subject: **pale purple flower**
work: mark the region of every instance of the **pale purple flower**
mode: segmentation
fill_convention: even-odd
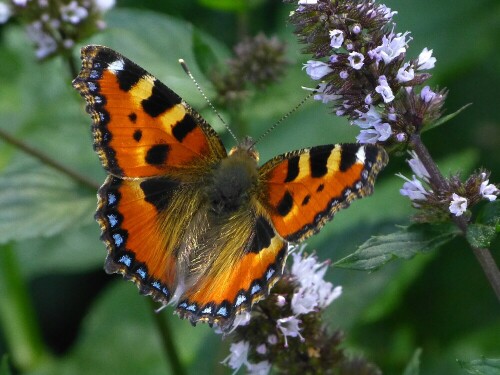
[[[370,105],[372,104],[373,100],[371,94],[368,94],[365,98],[364,100],[365,104]]]
[[[223,360],[222,363],[227,365],[236,372],[240,369],[242,365],[248,365],[249,342],[244,340],[231,344],[230,349],[230,355]]]
[[[43,30],[43,26],[40,21],[36,21],[26,26],[26,31],[29,38],[35,43],[36,49],[36,56],[38,59],[42,59],[48,56],[52,53],[56,51],[57,47],[57,43],[54,38]]]
[[[329,35],[331,39],[330,46],[333,48],[337,49],[341,47],[344,41],[344,35],[342,30],[334,29],[329,32]]]
[[[461,216],[467,209],[468,202],[466,198],[460,196],[455,193],[452,194],[452,199],[449,206],[449,211],[456,216]]]
[[[397,141],[400,142],[404,142],[406,139],[406,134],[402,133],[398,133],[396,136]]]
[[[270,345],[276,345],[278,343],[278,339],[276,335],[272,334],[268,336],[267,341]]]
[[[358,24],[354,25],[352,28],[352,32],[355,34],[359,34],[362,30],[361,26]]]
[[[422,52],[420,54],[418,58],[417,65],[417,70],[426,70],[434,68],[436,62],[436,58],[432,56],[433,49],[429,50],[425,47]]]
[[[379,123],[381,123],[382,119],[380,114],[377,110],[373,105],[370,105],[369,110],[365,113],[362,112],[358,110],[356,110],[359,116],[357,119],[352,121],[352,124],[356,125],[362,128],[369,128]]]
[[[358,142],[364,144],[369,143],[373,144],[380,141],[385,141],[390,137],[392,133],[392,129],[389,123],[385,123],[374,124],[374,128],[363,129],[360,133],[356,138]]]
[[[291,305],[293,313],[297,315],[300,314],[306,314],[315,310],[318,305],[318,299],[316,294],[310,293],[307,288],[302,287],[292,296]]]
[[[88,16],[88,12],[86,8],[79,6],[78,1],[73,1],[68,4],[61,6],[60,10],[61,14],[61,19],[65,21],[73,24],[77,24]]]
[[[299,0],[298,3],[300,5],[312,5],[317,4],[317,0]]]
[[[7,3],[1,2],[0,3],[0,24],[6,23],[11,16],[12,14],[12,12],[10,8]]]
[[[481,183],[480,188],[480,195],[484,198],[488,199],[490,201],[495,201],[499,192],[499,189],[493,184],[489,184],[489,180],[485,180]]]
[[[357,70],[361,69],[364,64],[364,55],[358,52],[350,52],[349,55],[348,60],[350,64],[353,69]]]
[[[347,71],[344,70],[339,73],[340,78],[345,80],[346,79],[350,76],[349,75]]]
[[[278,295],[277,298],[276,305],[279,307],[283,307],[286,303],[286,298],[282,295]]]
[[[309,60],[305,65],[304,63],[303,69],[305,69],[307,74],[314,80],[320,80],[326,75],[332,72],[333,71],[329,66],[329,65],[321,61]]]
[[[398,71],[397,75],[396,77],[397,81],[401,83],[410,81],[414,79],[414,70],[410,63],[405,63]]]
[[[305,341],[304,340],[300,333],[301,327],[300,329],[299,325],[302,321],[294,316],[283,318],[277,320],[277,327],[282,333],[284,337],[285,341],[285,347],[288,347],[287,337],[300,337],[301,341]]]
[[[397,11],[391,11],[391,8],[388,7],[384,4],[380,4],[377,9],[377,11],[378,13],[383,15],[386,20],[391,20],[394,15],[398,13]]]
[[[424,180],[425,181],[429,181],[430,176],[428,172],[423,164],[415,152],[416,151],[412,151],[408,153],[413,157],[409,160],[407,160],[407,161],[410,167],[417,177]]]
[[[342,97],[339,95],[327,93],[326,92],[327,89],[331,89],[329,85],[325,83],[320,83],[317,88],[312,89],[303,87],[304,89],[314,91],[315,95],[313,96],[314,100],[322,101],[323,104],[325,104],[332,101],[340,99]]]
[[[250,375],[268,375],[271,369],[271,364],[267,361],[262,361],[260,362],[255,364],[249,363],[247,366],[248,371],[247,374]]]
[[[425,86],[421,91],[420,95],[422,100],[427,103],[431,102],[436,96],[437,94],[431,90],[429,86]]]
[[[101,13],[104,13],[113,7],[114,7],[115,4],[115,0],[94,0],[94,5],[97,10]]]
[[[26,3],[30,0],[12,0],[13,4],[17,6],[24,7],[28,4]]]
[[[388,103],[392,101],[395,97],[393,94],[392,90],[388,84],[387,80],[385,76],[386,75],[381,75],[378,80],[379,84],[375,89],[375,91],[381,95],[385,103]]]
[[[403,34],[399,33],[395,35],[391,32],[388,36],[384,35],[382,38],[382,45],[377,47],[373,50],[369,51],[369,56],[377,61],[383,60],[385,64],[389,64],[393,60],[402,54],[406,52],[406,48],[407,44],[406,37],[410,32],[406,32]]]
[[[400,189],[400,194],[404,196],[408,196],[410,200],[414,201],[415,200],[426,200],[426,197],[429,193],[423,186],[420,180],[413,176],[413,180],[411,180],[401,174],[395,174],[406,181],[403,185],[403,189]]]
[[[261,344],[256,347],[256,352],[259,354],[263,355],[267,353],[267,347],[265,343]]]

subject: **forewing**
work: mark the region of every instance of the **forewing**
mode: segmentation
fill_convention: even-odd
[[[327,221],[332,219],[333,215],[339,210],[348,206],[352,200],[371,194],[376,177],[380,171],[388,163],[388,156],[384,149],[376,145],[338,144],[334,145],[319,146],[291,152],[272,159],[262,166],[259,172],[261,181],[264,187],[260,197],[262,205],[267,208],[274,227],[281,237],[288,241],[299,242],[319,231]]]
[[[105,169],[114,176],[140,178],[167,174],[181,176],[186,179],[202,170],[206,169],[207,165],[226,156],[226,152],[220,139],[213,129],[188,105],[175,93],[146,71],[120,54],[106,47],[92,45],[81,48],[82,70],[72,84],[87,101],[87,109],[93,120],[94,147]]]

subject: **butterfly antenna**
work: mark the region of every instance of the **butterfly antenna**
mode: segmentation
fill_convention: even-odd
[[[253,147],[265,137],[270,133],[288,117],[294,112],[299,109],[302,105],[316,93],[316,91],[313,91],[310,93],[304,98],[293,108],[287,113],[283,116],[277,121],[268,129],[255,141],[253,143],[251,147]]]
[[[218,112],[207,96],[206,96],[204,92],[192,74],[187,65],[183,59],[178,60],[185,72],[193,82],[198,90],[201,94],[202,96],[225,127],[232,137],[235,139],[236,143],[238,143],[239,142],[237,138],[230,128]]]

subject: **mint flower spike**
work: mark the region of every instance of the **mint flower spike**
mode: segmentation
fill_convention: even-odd
[[[74,0],[62,2],[45,0],[12,0],[7,4],[0,0],[0,24],[6,22],[9,17],[18,17],[21,22],[25,24],[27,35],[34,45],[36,58],[41,61],[57,55],[69,56],[68,52],[80,41],[105,28],[105,23],[102,18],[104,13],[114,6],[116,0]],[[76,70],[74,66],[70,63],[71,69]],[[77,75],[76,71],[71,74]]]
[[[384,5],[366,0],[344,0],[340,1],[318,0],[316,1],[292,1],[299,6],[290,14],[290,21],[295,27],[295,32],[304,46],[303,52],[312,54],[312,58],[304,67],[310,78],[316,81],[322,81],[315,99],[332,106],[333,111],[339,116],[346,116],[350,122],[359,125],[365,122],[368,126],[361,126],[360,134],[355,138],[362,143],[382,143],[386,144],[401,143],[409,139],[411,134],[420,132],[424,126],[435,122],[441,115],[441,110],[446,94],[429,88],[422,90],[416,88],[430,78],[430,74],[421,71],[431,69],[437,60],[432,55],[432,50],[424,49],[417,59],[405,61],[411,40],[410,31],[397,32],[391,18],[398,13]],[[380,121],[367,124],[364,116],[374,106],[380,114]],[[413,119],[420,119],[418,124],[412,123]]]

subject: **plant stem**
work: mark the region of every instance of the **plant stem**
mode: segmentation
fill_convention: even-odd
[[[152,299],[149,299],[152,309],[151,309],[153,316],[155,322],[158,328],[164,351],[169,362],[171,367],[172,373],[178,375],[185,375],[186,373],[179,356],[178,352],[172,339],[172,333],[167,321],[163,316],[155,311],[157,308]]]
[[[446,190],[448,187],[448,183],[441,173],[429,152],[423,143],[419,134],[413,134],[410,138],[410,143],[412,147],[430,175],[430,182],[437,190],[442,191]],[[500,272],[488,248],[477,248],[470,245],[472,250],[483,270],[499,301],[500,301]],[[452,216],[455,223],[460,229],[465,237],[467,232],[468,222],[463,216]]]
[[[50,357],[45,348],[35,315],[34,309],[31,303],[27,289],[21,274],[18,261],[11,245],[4,245],[0,247],[0,324],[3,330],[4,337],[8,346],[11,359],[17,369],[23,373],[34,369],[45,358]]]
[[[62,164],[49,156],[27,144],[21,140],[11,135],[0,128],[0,139],[2,139],[8,143],[16,147],[39,160],[44,164],[49,166],[64,174],[68,176],[72,179],[86,187],[92,190],[96,190],[100,184],[75,171]]]

